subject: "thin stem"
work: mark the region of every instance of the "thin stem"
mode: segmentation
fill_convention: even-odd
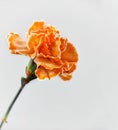
[[[26,68],[26,78],[22,77],[21,80],[21,87],[20,88],[13,99],[6,112],[0,124],[0,130],[1,130],[2,126],[3,126],[4,122],[7,122],[7,118],[14,104],[22,91],[25,85],[31,81],[37,78],[35,74],[35,71],[37,67],[36,64],[35,64],[33,59],[30,59],[30,61],[27,67]]]
[[[27,83],[25,78],[22,78],[21,81],[21,86],[17,92],[11,103],[8,108],[4,116],[3,117],[3,118],[0,125],[0,130],[1,130],[2,126],[3,126],[4,122],[7,122],[7,118],[14,104],[22,91],[24,87],[28,82]]]

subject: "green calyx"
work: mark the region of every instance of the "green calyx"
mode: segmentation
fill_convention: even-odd
[[[34,77],[35,75],[35,71],[37,67],[37,66],[33,59],[30,59],[30,60],[26,68],[26,73],[27,77]]]

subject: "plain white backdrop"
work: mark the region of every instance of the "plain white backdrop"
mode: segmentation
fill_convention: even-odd
[[[27,30],[32,23],[37,20],[43,20],[59,29],[62,36],[67,37],[75,46],[79,54],[80,60],[76,72],[74,72],[72,81],[66,82],[63,81],[57,77],[51,80],[47,80],[43,81],[35,80],[28,84],[23,91],[14,106],[8,118],[8,123],[4,125],[2,130],[118,130],[118,1],[116,0],[46,0],[0,0],[0,119],[2,117],[20,85],[20,78],[25,75],[25,67],[29,61],[28,57],[10,54],[6,37],[8,32],[17,32],[24,38]]]

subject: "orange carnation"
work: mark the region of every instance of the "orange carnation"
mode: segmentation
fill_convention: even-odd
[[[78,60],[78,55],[75,48],[74,47],[68,40],[62,37],[61,37],[59,32],[55,27],[48,25],[41,21],[42,22],[34,22],[32,26],[29,29],[27,33],[26,38],[28,40],[24,40],[17,34],[13,33],[9,33],[8,38],[9,48],[12,54],[22,54],[28,56],[32,59],[33,59],[37,66],[35,73],[38,78],[41,79],[49,78],[50,79],[55,76],[58,75],[64,80],[70,80],[72,76],[72,72],[76,69],[76,64]]]

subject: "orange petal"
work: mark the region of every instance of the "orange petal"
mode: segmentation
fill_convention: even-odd
[[[48,74],[48,78],[50,79],[55,77],[56,76],[60,73],[59,69],[55,69],[53,70],[47,70]]]
[[[61,78],[62,79],[65,81],[70,80],[72,77],[72,75],[67,73],[63,73],[59,75]]]
[[[59,69],[49,70],[48,70],[43,67],[40,67],[36,69],[35,73],[38,78],[42,80],[46,79],[46,78],[50,79],[55,77],[56,76],[60,73]]]
[[[76,69],[76,65],[75,62],[62,62],[64,63],[62,67],[63,68],[63,72],[71,73]]]
[[[50,49],[51,47],[51,52],[52,56],[56,57],[60,57],[61,53],[60,48],[61,43],[60,40],[54,40],[56,41],[52,43]]]
[[[42,40],[41,44],[42,42],[41,46],[38,47],[37,52],[39,53],[43,53],[45,55],[51,55],[51,53],[49,49],[48,43],[46,43],[45,44],[44,39],[46,40],[45,36],[44,38],[43,36]]]
[[[42,36],[34,33],[34,34],[29,35],[27,43],[28,47],[32,53],[31,53],[30,57],[33,58],[35,57],[37,50],[38,46],[39,48],[42,43]]]
[[[52,70],[56,68],[61,68],[61,67],[63,63],[61,60],[56,57],[57,58],[49,56],[45,56],[42,54],[38,54],[40,55],[36,56],[35,60],[34,60],[37,65],[38,66],[42,66],[46,69]]]
[[[9,33],[7,39],[8,37],[9,48],[11,52],[12,53],[16,54],[20,54],[29,55],[30,52],[26,45],[26,42],[20,38],[21,37],[17,34],[11,33]]]
[[[64,39],[62,36],[60,39],[61,43],[60,48],[62,53],[66,48],[67,44],[67,39]]]
[[[42,80],[45,80],[43,79],[48,78],[48,74],[46,70],[42,67],[40,67],[36,69],[35,73],[38,78]]]
[[[38,49],[38,53],[43,53],[45,55],[50,55],[55,57],[59,57],[61,53],[60,48],[60,44],[61,44],[59,40],[56,40],[53,42],[52,43],[47,40],[50,39],[47,35],[47,37],[45,36],[43,37],[42,35],[42,37],[41,41],[42,39],[41,43],[42,43],[40,47]]]
[[[37,34],[34,33],[34,34],[29,35],[28,39],[28,43],[27,43],[29,48],[31,49],[36,47],[40,45],[41,43],[41,35]]]
[[[63,68],[64,72],[59,75],[61,78],[61,79],[65,80],[63,81],[70,80],[72,78],[72,74],[71,74],[76,68],[76,67],[75,63],[72,62],[71,64],[71,62],[67,64],[64,64]]]
[[[76,69],[76,67],[75,63],[70,63],[70,67],[68,71],[66,72],[71,73]]]
[[[61,56],[62,60],[65,60],[69,62],[77,62],[78,60],[78,55],[76,51],[76,50],[72,44],[68,42],[66,48],[64,52],[62,52]]]
[[[44,24],[44,22],[42,21],[38,22],[34,22],[32,26],[30,27],[28,31],[28,35],[33,32],[38,31],[38,30],[43,28]]]

